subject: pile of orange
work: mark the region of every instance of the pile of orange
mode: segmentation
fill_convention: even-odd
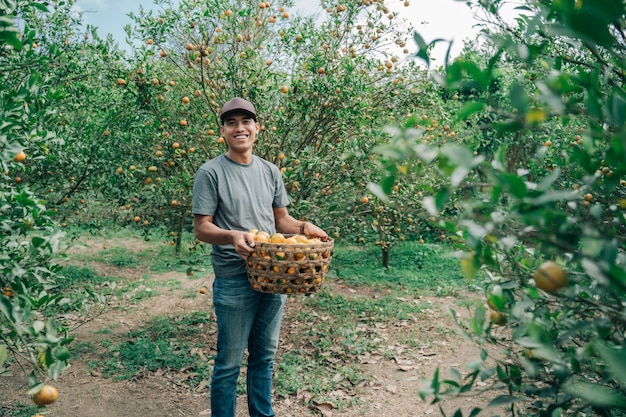
[[[248,232],[254,236],[254,240],[257,244],[247,261],[248,272],[251,284],[254,289],[266,292],[303,293],[313,291],[321,285],[327,272],[332,250],[332,246],[318,238],[310,237],[300,234],[294,234],[270,233],[253,229]]]
[[[289,245],[294,244],[313,244],[322,242],[317,238],[313,238],[309,239],[307,236],[299,234],[285,236],[284,234],[278,232],[270,235],[267,231],[260,231],[256,229],[253,229],[248,232],[253,234],[255,242],[264,242]]]

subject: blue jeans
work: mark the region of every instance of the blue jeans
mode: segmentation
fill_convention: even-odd
[[[234,277],[216,277],[213,286],[213,301],[218,325],[217,350],[211,385],[211,405],[212,417],[234,417],[236,406],[236,388],[245,349],[248,348],[247,384],[248,406],[250,417],[270,417],[275,415],[272,406],[272,383],[274,358],[278,345],[282,317],[286,296],[260,293],[252,289],[245,274]]]

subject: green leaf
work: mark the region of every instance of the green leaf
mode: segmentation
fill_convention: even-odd
[[[626,397],[620,392],[609,387],[600,385],[597,381],[590,382],[579,376],[575,376],[566,381],[562,386],[562,390],[568,394],[595,406],[606,407],[612,407],[622,409],[626,409]]]
[[[606,367],[609,373],[622,387],[626,387],[626,350],[622,349],[616,350],[617,349],[612,349],[601,343],[597,343],[594,348],[598,350],[600,356],[606,363]]]
[[[7,347],[5,344],[1,344],[3,345],[0,345],[0,368],[2,368],[4,364],[8,357]]]
[[[463,105],[458,111],[456,116],[455,121],[462,121],[466,119],[471,115],[483,111],[487,107],[486,103],[482,102],[468,102],[463,104]]]
[[[511,103],[513,107],[517,109],[520,114],[524,114],[528,111],[529,103],[529,99],[526,93],[524,88],[521,84],[516,82],[512,85],[510,95]]]
[[[461,269],[465,277],[469,280],[473,280],[477,275],[480,268],[478,264],[478,259],[472,254],[468,254],[465,258],[461,260]]]
[[[524,400],[518,397],[513,396],[509,395],[499,395],[499,396],[490,401],[487,407],[494,407],[507,406],[514,403],[524,401]]]

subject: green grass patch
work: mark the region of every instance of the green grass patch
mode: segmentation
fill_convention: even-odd
[[[122,341],[111,346],[109,350],[103,353],[98,363],[92,362],[90,366],[99,368],[103,376],[113,378],[117,380],[126,380],[138,377],[147,372],[154,372],[161,370],[170,373],[174,373],[184,370],[186,377],[181,377],[181,382],[195,387],[202,381],[210,378],[211,368],[206,358],[198,352],[206,350],[202,336],[211,324],[212,319],[208,312],[195,312],[190,314],[172,317],[161,316],[154,319],[142,328],[128,333],[122,337]]]
[[[420,244],[416,242],[402,242],[392,248],[390,258],[390,268],[383,268],[381,262],[381,252],[379,247],[336,246],[331,264],[331,274],[351,285],[362,285],[376,288],[401,289],[426,295],[435,295],[439,296],[456,295],[459,290],[478,288],[475,283],[469,283],[462,273],[459,260],[455,257],[453,252],[442,246],[429,244]]]
[[[39,410],[37,406],[28,404],[24,404],[20,402],[14,404],[8,405],[9,404],[3,405],[2,403],[4,402],[0,394],[0,416],[5,417],[30,417],[36,414]]]

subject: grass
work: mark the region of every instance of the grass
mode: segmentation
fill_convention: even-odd
[[[281,397],[295,395],[305,390],[315,395],[317,401],[329,402],[338,409],[350,406],[352,400],[333,397],[333,392],[339,390],[354,392],[372,378],[360,364],[360,358],[375,354],[390,359],[396,353],[389,350],[390,337],[410,351],[428,346],[431,342],[422,327],[432,325],[419,319],[424,308],[433,308],[419,300],[420,296],[457,296],[454,301],[461,306],[470,302],[458,296],[479,289],[480,280],[469,282],[463,277],[458,260],[447,247],[407,241],[392,248],[389,269],[382,268],[380,248],[336,243],[328,279],[363,289],[355,294],[333,294],[328,285],[312,296],[301,298],[302,305],[289,319],[300,327],[283,331],[287,346],[281,346],[276,358],[276,396]],[[208,383],[212,369],[210,362],[215,342],[208,335],[215,325],[208,310],[179,315],[161,315],[137,329],[121,334],[112,331],[114,324],[97,332],[106,339],[98,343],[76,342],[70,346],[73,358],[84,358],[90,367],[98,371],[105,377],[119,380],[140,378],[148,373],[161,372],[194,389]],[[173,248],[154,238],[135,245],[79,252],[63,270],[64,278],[59,282],[60,288],[72,301],[65,308],[78,310],[85,305],[113,297],[135,303],[164,291],[179,290],[184,298],[196,296],[197,290],[184,290],[181,280],[151,281],[151,273],[171,271],[203,270],[195,279],[209,271],[209,248],[186,249],[181,256],[175,256]],[[134,279],[99,275],[89,264],[105,264],[120,269],[142,270],[143,276]],[[108,242],[136,240],[126,229],[106,236]],[[238,393],[245,393],[245,378],[239,377]],[[386,330],[401,327],[409,328],[409,332],[396,332]],[[441,329],[437,337],[445,336],[449,329]],[[345,398],[359,398],[355,395]]]
[[[381,266],[381,252],[378,247],[344,246],[335,247],[331,268],[335,276],[352,285],[362,285],[377,288],[404,290],[408,292],[440,296],[457,295],[460,290],[465,289],[469,290],[478,289],[477,285],[468,282],[462,273],[459,261],[446,247],[430,244],[420,244],[416,242],[405,242],[391,248],[390,266],[387,270]]]
[[[206,349],[202,336],[213,320],[207,312],[195,312],[187,315],[171,317],[161,316],[154,319],[141,328],[127,333],[122,339],[100,355],[100,361],[92,362],[92,366],[97,366],[104,377],[110,377],[119,380],[124,380],[136,378],[147,372],[154,372],[160,370],[172,373],[185,369],[187,377],[179,376],[181,381],[191,386],[195,386],[210,377],[211,367],[206,360],[208,355],[196,353]]]

